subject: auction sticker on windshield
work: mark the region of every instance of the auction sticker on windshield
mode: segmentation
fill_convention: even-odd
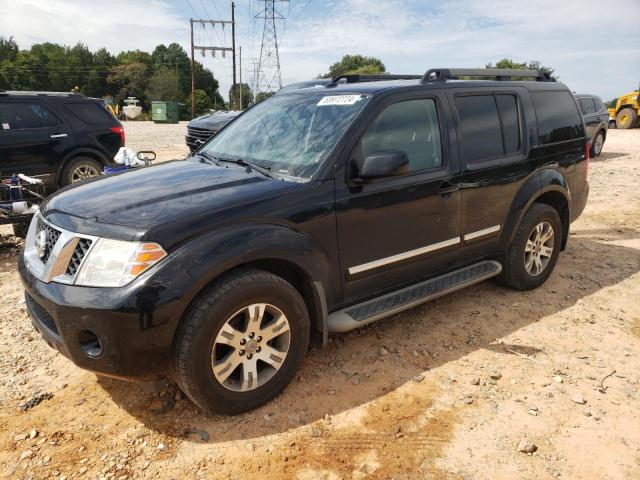
[[[336,96],[326,96],[321,99],[317,104],[317,106],[340,105],[353,105],[362,98],[362,95],[338,95]]]

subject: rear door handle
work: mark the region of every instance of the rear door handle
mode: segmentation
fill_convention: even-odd
[[[440,196],[445,197],[445,198],[450,196],[455,192],[461,189],[459,185],[453,185],[448,182],[443,182],[440,186],[439,192],[438,192]]]
[[[54,134],[50,136],[51,139],[64,138],[68,137],[68,134],[64,133],[62,134]]]

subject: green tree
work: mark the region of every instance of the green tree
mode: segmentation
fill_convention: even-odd
[[[274,92],[260,92],[255,95],[255,103],[257,103],[261,101],[274,95],[276,93]]]
[[[118,65],[112,68],[107,79],[108,83],[115,86],[118,90],[118,94],[122,99],[131,96],[142,97],[146,89],[147,81],[147,66],[141,62],[133,61]]]
[[[343,75],[356,74],[379,74],[386,73],[386,68],[380,59],[373,57],[367,57],[360,55],[345,55],[341,60],[331,65],[328,72],[321,77],[326,78],[332,78]]]
[[[150,77],[146,91],[146,95],[150,100],[181,101],[184,99],[184,91],[181,86],[180,77],[177,71],[167,68],[157,70],[151,77]]]
[[[12,37],[6,38],[0,35],[0,62],[5,60],[14,61],[16,58],[19,50],[17,44]]]
[[[116,60],[114,56],[108,52],[104,47],[94,53],[93,58],[93,63],[87,79],[87,83],[82,91],[85,95],[98,98],[108,96],[113,96],[117,93],[117,89],[107,81],[110,71],[116,64]]]
[[[211,100],[208,96],[206,92],[202,90],[195,90],[196,104],[196,115],[199,115],[208,111],[213,107]],[[192,99],[190,94],[185,100],[185,111],[191,112]]]
[[[521,62],[517,62],[511,59],[503,58],[495,64],[495,66],[490,63],[485,66],[487,68],[517,69],[524,69],[537,70],[545,72],[553,77],[554,69],[543,65],[538,61]]]
[[[234,97],[234,93],[238,91],[242,98],[240,103],[240,96],[238,96],[238,105],[235,107],[239,109],[241,104],[243,109],[246,109],[253,101],[253,93],[251,89],[248,84],[244,83],[240,84],[238,83],[235,87],[232,85],[229,90],[229,94],[230,102]]]

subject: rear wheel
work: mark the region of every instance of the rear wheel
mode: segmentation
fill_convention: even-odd
[[[616,125],[618,129],[630,129],[635,127],[637,123],[638,119],[638,114],[634,109],[630,108],[624,108],[616,115]]]
[[[557,211],[549,205],[536,203],[526,212],[510,245],[503,261],[503,270],[498,280],[505,285],[520,290],[527,290],[535,288],[545,282],[554,269],[560,250],[562,238],[562,230],[560,217]]]
[[[65,168],[64,168],[60,184],[64,186],[94,177],[99,176],[103,169],[101,163],[94,159],[82,156],[73,158]]]
[[[602,151],[604,143],[604,133],[600,130],[594,139],[593,143],[591,146],[591,156],[596,157],[600,155]]]
[[[610,120],[608,126],[609,129],[616,129],[616,124],[615,120]]]
[[[306,353],[309,336],[309,319],[305,303],[296,289],[282,278],[260,270],[239,270],[216,285],[199,300],[181,326],[176,336],[174,352],[174,371],[181,389],[201,408],[211,413],[235,414],[255,408],[279,394],[292,380]]]

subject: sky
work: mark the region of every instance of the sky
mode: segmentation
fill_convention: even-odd
[[[310,79],[323,72],[346,53],[380,57],[390,73],[419,74],[433,67],[482,67],[506,57],[522,62],[536,60],[555,69],[558,78],[576,92],[597,94],[606,101],[637,88],[640,81],[640,0],[340,0],[292,0],[276,2],[285,19],[277,25],[283,84]],[[189,49],[189,18],[230,19],[230,2],[207,0],[108,0],[0,0],[0,36],[13,36],[22,48],[45,41],[71,45],[82,42],[92,50],[105,47],[112,52],[137,49],[152,51],[157,44],[177,42]],[[237,45],[242,47],[243,82],[247,80],[261,48],[262,24],[254,18],[263,3],[258,0],[236,0]],[[203,58],[198,52],[195,57],[212,70],[221,83],[221,91],[226,98],[233,72],[230,57]],[[217,26],[212,31],[196,27],[196,41],[231,47],[231,29]]]

